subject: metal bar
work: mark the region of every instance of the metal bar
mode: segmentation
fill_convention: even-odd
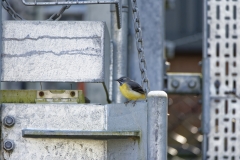
[[[122,11],[123,12],[119,14],[122,14],[122,28],[120,29],[118,29],[117,24],[117,18],[115,13],[116,11],[115,7],[112,4],[111,7],[111,29],[113,44],[114,49],[112,50],[114,51],[113,56],[113,79],[117,79],[123,76],[127,76],[127,52],[128,32],[128,2],[127,0],[123,0],[122,5],[123,6]],[[112,98],[115,103],[120,103],[124,101],[125,99],[121,94],[119,91],[117,83],[113,82],[113,98]]]
[[[24,0],[22,0],[23,4],[28,6],[39,5],[71,5],[86,4],[118,4],[119,2],[118,0],[114,1],[112,0],[96,1],[69,1],[57,2],[59,1],[53,2],[35,2],[37,1],[33,2],[27,2]]]
[[[29,138],[69,138],[88,139],[105,139],[103,140],[112,139],[121,139],[134,138],[138,138],[140,137],[139,133],[141,132],[137,131],[78,131],[60,130],[39,130],[23,129],[22,132],[22,137]]]
[[[138,0],[138,8],[139,8],[142,31],[144,43],[144,50],[147,67],[148,72],[147,76],[149,80],[149,87],[151,91],[151,89],[158,90],[164,90],[164,78],[165,70],[164,47],[164,14],[165,0]],[[132,44],[129,45],[129,60],[128,64],[132,66],[128,66],[128,72],[132,79],[137,80],[135,81],[141,82],[141,78],[139,70],[138,60],[137,56],[137,52],[134,38],[130,39],[132,42],[127,42]],[[135,28],[131,26],[132,30],[130,33],[129,37],[134,37]],[[134,23],[129,24],[132,26]]]
[[[1,56],[2,52],[2,28],[0,31],[0,80],[1,78],[2,72],[1,74],[2,70],[2,54]],[[2,7],[0,7],[0,24],[2,24],[2,15],[3,17],[2,12]],[[2,128],[0,131],[0,138],[2,139],[3,138],[2,135]],[[0,147],[1,148],[0,150],[1,154],[3,151],[2,152],[3,147],[1,142]],[[2,109],[0,111],[0,119],[2,119]],[[0,156],[0,159],[3,159],[3,155],[2,153]],[[0,91],[1,89],[1,84],[0,86]],[[2,108],[2,104],[0,104],[1,105],[1,109]],[[1,92],[0,95],[1,97]]]
[[[203,86],[202,91],[203,89],[202,99],[203,103],[202,108],[202,131],[203,135],[202,152],[202,159],[205,160],[207,159],[207,137],[210,130],[209,128],[210,118],[210,66],[209,59],[207,51],[207,41],[208,43],[207,36],[207,0],[204,0],[203,7],[203,62],[202,69],[203,75],[202,82]]]
[[[148,98],[147,125],[148,143],[147,148],[148,160],[167,160],[167,111],[168,101],[167,94],[163,91],[150,91],[148,94]]]

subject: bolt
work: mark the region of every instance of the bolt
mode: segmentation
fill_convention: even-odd
[[[44,92],[42,91],[40,91],[39,94],[40,97],[43,97],[44,96]]]
[[[172,87],[177,88],[178,88],[179,84],[179,81],[175,79],[171,82]]]
[[[3,146],[3,148],[7,151],[12,151],[14,148],[14,142],[15,141],[11,140],[7,139],[9,140],[5,140]]]
[[[189,82],[188,83],[189,88],[194,88],[196,85],[196,81],[192,80]]]
[[[4,125],[7,127],[11,127],[15,124],[15,120],[14,117],[10,116],[6,116],[4,119]]]

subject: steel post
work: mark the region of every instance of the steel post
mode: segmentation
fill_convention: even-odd
[[[2,54],[2,28],[0,31],[0,43],[1,41],[0,46],[0,54]],[[1,74],[2,68],[2,63],[1,65],[2,61],[1,57],[2,57],[1,55],[0,58],[0,79],[1,81],[1,77],[2,73]],[[2,11],[2,7],[0,7],[0,22],[2,26],[2,16],[3,18]],[[0,119],[2,119],[1,107],[0,109]],[[0,152],[2,153],[2,147],[3,149],[2,144],[1,142],[0,148],[1,146]],[[2,134],[0,130],[0,137],[2,140],[2,135],[1,137]],[[0,159],[3,159],[2,154],[0,156]],[[0,91],[1,89],[1,84],[0,86]],[[1,98],[0,100],[1,102]],[[1,103],[0,105],[1,106]]]
[[[163,91],[150,91],[148,94],[148,103],[147,120],[148,142],[147,150],[148,160],[167,160],[167,111],[168,101],[167,94]]]
[[[126,0],[122,0],[122,13],[119,14],[122,14],[122,25],[121,29],[118,29],[117,23],[117,19],[115,5],[111,5],[111,33],[113,44],[113,80],[119,78],[123,76],[127,76],[127,48],[128,36],[127,38],[128,32],[128,1]],[[124,102],[125,98],[123,97],[119,91],[117,82],[113,82],[113,96],[112,98],[113,102],[118,103]]]
[[[163,90],[165,68],[164,51],[164,14],[165,0],[138,0],[138,4],[140,15],[141,24],[143,36],[144,49],[145,57],[147,65],[147,75],[149,80],[150,90],[154,89],[157,90]],[[135,43],[134,27],[131,27],[132,29],[130,33],[129,46],[129,60],[128,65],[129,63],[128,72],[132,79],[138,81],[136,82],[141,82],[141,72],[139,71],[139,67],[138,63],[139,63],[137,56],[138,56],[136,48]],[[132,17],[130,17],[130,25],[133,26]],[[130,13],[129,16],[133,16]]]
[[[209,59],[207,51],[207,33],[207,0],[204,0],[203,7],[203,32],[203,56],[202,75],[203,73],[202,80],[203,87],[202,90],[203,90],[202,95],[202,102],[203,100],[202,109],[202,131],[203,135],[202,152],[202,158],[203,160],[207,159],[207,142],[208,144],[207,137],[209,132],[210,114],[210,68],[209,70],[210,66]]]

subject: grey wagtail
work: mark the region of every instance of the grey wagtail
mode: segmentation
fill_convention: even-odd
[[[126,106],[130,101],[135,101],[133,102],[133,106],[135,106],[137,100],[142,99],[146,99],[146,96],[144,91],[140,85],[136,82],[127,77],[122,77],[116,80],[117,81],[118,81],[120,85],[119,88],[123,96],[127,98],[128,100],[129,101],[125,102]]]

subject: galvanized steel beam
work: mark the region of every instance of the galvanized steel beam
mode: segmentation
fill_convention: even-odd
[[[148,107],[147,116],[148,128],[147,126],[148,142],[147,148],[148,154],[148,160],[167,160],[167,123],[168,101],[167,94],[163,91],[150,91],[148,94]]]
[[[141,24],[143,36],[144,50],[147,67],[147,73],[149,81],[150,89],[159,90],[164,90],[164,78],[165,70],[164,47],[164,16],[165,0],[138,0],[138,4],[140,15]],[[137,52],[135,44],[134,33],[134,28],[135,27],[130,27],[133,29],[128,33],[130,33],[129,38],[130,39],[129,43],[129,55],[128,60],[129,58],[128,67],[128,76],[132,79],[138,82],[141,82],[141,78],[140,74],[141,72],[139,69],[139,61],[137,57]],[[133,25],[133,23],[130,23],[131,26]]]
[[[2,28],[0,31],[0,78],[1,80],[2,72]],[[2,7],[0,7],[0,22],[2,25],[2,16],[3,18],[2,11]],[[2,135],[2,130],[0,130],[0,138],[2,139],[3,138]],[[0,109],[0,119],[2,119],[2,113]],[[3,155],[1,154],[0,155],[0,159],[3,159]],[[2,145],[0,145],[1,148],[0,151],[2,153]],[[0,91],[1,89],[1,84],[0,86]],[[1,107],[3,105],[1,104],[0,104]]]
[[[111,33],[113,44],[113,80],[119,78],[123,76],[127,76],[127,67],[128,69],[127,63],[128,59],[127,61],[128,45],[127,47],[128,41],[128,0],[123,0],[122,3],[122,28],[120,29],[117,28],[117,20],[115,14],[116,11],[113,5],[111,5]],[[117,83],[113,82],[113,87],[112,98],[113,102],[118,103],[124,102],[125,99],[121,94],[118,88],[119,85]]]
[[[208,136],[210,129],[210,63],[208,55],[207,42],[208,44],[207,36],[208,34],[207,15],[208,10],[207,0],[204,0],[203,3],[203,53],[202,58],[203,56],[202,65],[202,72],[203,76],[202,83],[202,92],[203,90],[202,99],[202,131],[203,135],[202,148],[202,160],[206,160],[207,159],[208,141]]]

